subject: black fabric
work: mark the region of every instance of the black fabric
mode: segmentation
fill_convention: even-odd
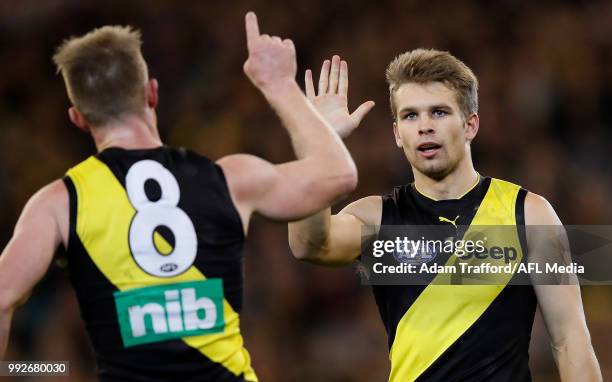
[[[528,363],[528,351],[531,331],[537,302],[532,286],[507,286],[472,326],[431,365],[417,380],[424,381],[531,381]],[[460,199],[434,201],[419,193],[413,184],[397,187],[389,194],[383,196],[383,206],[381,226],[400,225],[452,225],[439,221],[439,215],[452,220],[458,216],[457,225],[469,226],[491,183],[491,177],[481,177],[478,184]],[[372,289],[389,338],[389,349],[393,345],[393,341],[402,341],[395,337],[397,325],[408,310],[427,286],[421,285],[374,285]],[[524,253],[526,249],[524,234],[524,209],[525,190],[521,190],[517,201],[516,217]]]

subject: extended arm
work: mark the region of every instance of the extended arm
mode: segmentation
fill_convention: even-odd
[[[323,265],[343,265],[353,262],[361,253],[361,247],[362,239],[368,239],[377,234],[377,229],[380,224],[382,211],[382,198],[377,196],[370,196],[351,203],[336,215],[331,216],[331,209],[326,209],[304,220],[289,224],[289,241],[290,247],[295,257],[301,260]]]
[[[551,339],[552,350],[562,381],[602,381],[602,375],[592,345],[583,309],[579,285],[575,281],[575,277],[571,276],[566,285],[534,285],[538,303]],[[562,228],[561,223],[551,205],[543,198],[529,192],[525,202],[525,218],[527,226],[536,226],[527,229],[527,236],[530,253],[541,254],[550,253],[550,247],[554,248],[557,256],[563,256],[553,260],[567,258],[569,249],[567,236]]]
[[[289,224],[289,243],[295,257],[302,260],[323,265],[341,265],[353,262],[360,254],[363,235],[370,237],[376,234],[376,228],[381,222],[382,204],[380,197],[370,196],[357,201],[349,205],[338,214],[332,216],[330,207],[304,220]],[[348,109],[348,64],[337,55],[323,62],[316,93],[311,70],[305,72],[305,87],[307,97],[341,137],[347,137],[358,125],[375,104],[371,101],[364,102],[351,114]]]
[[[0,257],[0,361],[4,356],[8,340],[11,319],[13,312],[17,305],[24,301],[33,287],[45,274],[59,245],[66,236],[68,221],[68,193],[61,179],[51,184],[32,197],[24,209],[15,229],[13,236]]]
[[[234,155],[223,158],[218,162],[225,172],[232,197],[246,227],[252,213],[256,212],[276,220],[287,221],[303,218],[331,204],[338,198],[354,189],[357,182],[356,168],[350,155],[337,135],[306,98],[295,81],[296,65],[295,50],[291,41],[259,34],[256,17],[250,13],[246,17],[247,40],[250,55],[243,68],[251,80],[260,90],[278,115],[289,134],[298,160],[275,166],[262,159],[247,155]]]

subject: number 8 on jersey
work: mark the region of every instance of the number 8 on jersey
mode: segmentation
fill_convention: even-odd
[[[196,259],[197,249],[197,238],[194,226],[188,215],[178,207],[180,196],[180,189],[177,181],[173,174],[158,162],[151,160],[143,160],[134,164],[129,170],[126,176],[126,186],[128,197],[136,212],[131,224],[129,232],[129,238],[130,250],[135,261],[146,273],[159,277],[172,277],[180,274],[188,270]],[[172,234],[174,238],[174,243],[168,254],[164,254],[156,243],[160,241],[168,246],[164,239],[158,234],[161,227],[166,227]],[[145,190],[145,183],[150,180],[156,181],[161,191],[161,197],[157,200],[150,200]]]

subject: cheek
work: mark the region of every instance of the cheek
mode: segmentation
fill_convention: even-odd
[[[462,151],[465,144],[466,136],[466,132],[463,126],[460,122],[455,122],[447,126],[445,139],[447,148],[449,155],[454,156],[458,155]]]
[[[453,122],[449,127],[447,131],[449,132],[449,137],[450,139],[459,143],[463,143],[463,142],[466,138],[466,134],[467,132],[465,127],[461,120],[457,120],[459,121],[453,121]]]
[[[410,135],[413,134],[413,133],[409,126],[401,126],[398,128],[398,132],[399,138],[403,143],[405,145],[409,144],[413,139],[414,138]]]

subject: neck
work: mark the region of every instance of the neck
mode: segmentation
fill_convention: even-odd
[[[138,116],[127,116],[106,125],[90,129],[98,152],[110,147],[114,147],[126,149],[149,149],[163,146],[161,141],[154,118],[149,118]]]
[[[415,169],[413,169],[415,180],[415,186],[420,193],[432,199],[437,200],[459,199],[473,188],[477,183],[479,179],[479,175],[474,168],[471,160],[468,156],[454,171],[439,179],[432,178],[422,173]]]

